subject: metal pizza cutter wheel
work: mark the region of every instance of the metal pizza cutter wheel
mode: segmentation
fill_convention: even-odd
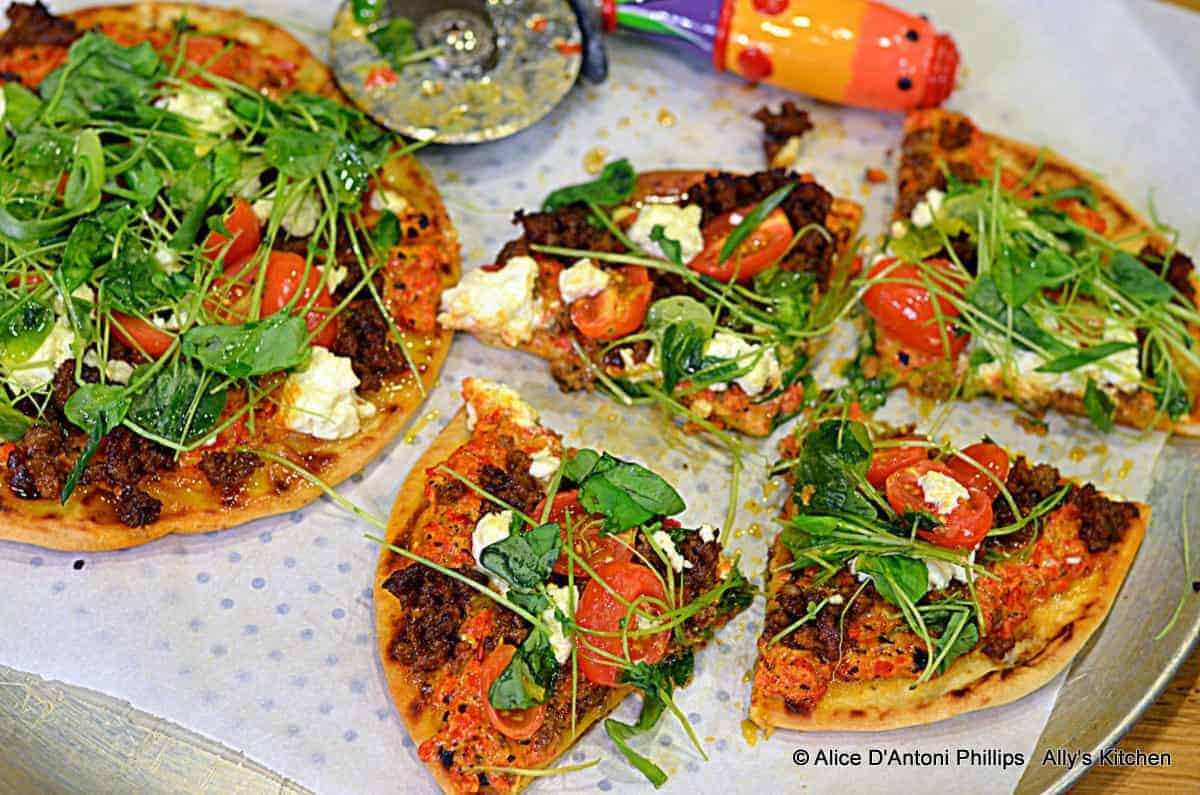
[[[390,0],[375,27],[394,17],[405,17],[413,23],[417,50],[440,46],[439,54],[394,71],[367,37],[370,28],[357,23],[349,1],[338,12],[331,36],[333,69],[342,89],[352,100],[381,123],[412,138],[448,143],[474,143],[502,138],[534,124],[564,98],[581,72],[595,82],[605,78],[607,65],[594,14],[577,13],[583,0]]]

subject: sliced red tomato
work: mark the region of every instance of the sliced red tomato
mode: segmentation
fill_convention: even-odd
[[[923,447],[905,446],[906,447],[884,448],[876,451],[866,475],[867,481],[877,489],[882,489],[888,477],[897,470],[917,464],[928,459],[927,449]]]
[[[156,359],[165,354],[175,340],[174,336],[141,319],[114,310],[111,314],[111,331],[120,340],[132,349],[137,350],[152,358]]]
[[[993,525],[992,498],[980,491],[968,491],[968,498],[959,501],[952,511],[945,513],[939,511],[936,505],[927,499],[919,479],[930,472],[937,472],[954,479],[954,473],[944,464],[932,461],[925,461],[893,472],[886,480],[885,489],[889,504],[900,516],[909,511],[931,513],[941,521],[942,525],[932,530],[918,530],[917,535],[931,543],[950,548],[973,548],[985,537]]]
[[[868,288],[862,298],[863,304],[881,329],[904,345],[920,353],[950,357],[962,353],[969,340],[969,335],[956,332],[952,322],[960,313],[945,296],[932,296],[922,284],[922,270],[913,264],[900,262],[895,257],[879,261],[872,269],[868,278],[884,278]],[[947,292],[959,295],[966,279],[951,262],[941,259],[931,259],[926,262],[940,272],[926,276],[936,286]],[[942,333],[943,329],[950,348],[946,351]],[[944,320],[939,328],[938,311]]]
[[[990,472],[1001,484],[1006,481],[1010,467],[1010,461],[1007,453],[1003,448],[991,443],[982,442],[969,446],[961,451],[961,455],[973,460]],[[976,467],[959,457],[955,457],[947,461],[947,465],[956,479],[970,490],[983,492],[993,501],[1001,491],[999,485]]]
[[[588,515],[579,502],[578,489],[555,494],[547,521],[559,524],[564,545],[567,537],[566,517],[571,517],[573,547],[575,554],[584,559],[588,567],[594,570],[614,561],[629,561],[633,554],[630,533],[602,536],[603,516],[596,514]],[[566,576],[569,571],[569,557],[564,549],[552,568],[556,573]],[[577,564],[574,568],[575,579],[586,579],[590,575]],[[537,519],[541,518],[545,505],[544,499],[532,515]]]
[[[189,36],[186,42],[184,56],[187,61],[201,67],[211,74],[228,79],[234,79],[238,71],[237,44],[223,38],[214,36]],[[188,79],[192,84],[203,87],[211,87],[211,83],[199,74],[193,73]]]
[[[285,307],[301,287],[301,281],[304,280],[303,290],[296,302],[293,313],[308,305],[315,292],[316,297],[305,319],[310,333],[325,324],[312,340],[312,344],[327,347],[331,346],[336,338],[338,321],[335,317],[325,321],[334,305],[334,301],[327,287],[321,284],[321,273],[316,265],[309,266],[302,256],[286,252],[272,251],[268,257],[266,281],[261,304],[260,317],[271,315]]]
[[[596,569],[598,580],[590,580],[583,590],[576,612],[576,621],[582,631],[583,642],[579,644],[579,665],[582,673],[591,683],[607,686],[617,686],[622,665],[612,662],[608,656],[624,657],[624,648],[621,637],[613,635],[593,635],[588,632],[619,632],[627,613],[627,604],[642,596],[665,601],[663,587],[657,575],[648,567],[630,562],[615,561]],[[651,634],[628,637],[630,662],[657,663],[665,654],[669,636],[669,629]],[[662,612],[657,606],[643,601],[639,609],[650,614]],[[638,618],[632,617],[627,625],[630,632],[637,630]],[[618,600],[608,589],[612,589],[624,602]],[[600,654],[591,647],[605,653]]]
[[[202,248],[204,256],[214,261],[221,257],[227,268],[234,267],[245,262],[257,249],[261,241],[261,226],[250,204],[242,198],[235,198],[231,209],[224,219],[225,228],[232,234],[232,239],[216,231],[211,231],[206,238]]]
[[[492,706],[488,694],[491,685],[510,663],[517,649],[512,644],[499,644],[484,661],[480,679],[481,685],[481,695],[489,721],[503,734],[511,739],[522,740],[527,739],[537,732],[545,721],[545,705],[541,704],[522,710],[500,710]]]
[[[790,223],[784,211],[778,208],[769,214],[764,221],[747,236],[723,263],[718,260],[729,236],[744,217],[752,211],[754,207],[747,207],[721,216],[708,223],[703,231],[706,246],[687,266],[693,270],[723,282],[729,282],[736,277],[739,282],[746,282],[776,262],[786,253],[794,234]]]
[[[646,268],[639,266],[626,266],[609,271],[612,280],[607,288],[595,295],[578,299],[570,305],[570,316],[573,323],[580,332],[593,339],[603,341],[614,340],[632,333],[642,326],[651,300],[653,285]]]

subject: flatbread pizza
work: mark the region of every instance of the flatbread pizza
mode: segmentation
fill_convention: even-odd
[[[1068,481],[1051,465],[1033,463],[986,440],[959,449],[914,434],[846,419],[825,419],[805,425],[780,445],[792,494],[769,560],[767,610],[754,677],[750,715],[759,726],[818,731],[877,731],[927,723],[1022,698],[1062,672],[1107,616],[1143,538],[1150,507],[1107,497],[1090,485]]]
[[[392,511],[376,573],[374,594],[379,652],[395,705],[431,774],[447,793],[516,792],[547,770],[591,725],[603,719],[635,688],[644,694],[641,718],[633,725],[606,719],[604,727],[619,751],[656,786],[667,779],[662,770],[627,744],[627,738],[650,730],[665,710],[684,720],[671,699],[671,691],[691,679],[693,653],[752,600],[754,591],[722,549],[719,531],[708,525],[687,529],[671,518],[685,508],[672,486],[642,466],[591,450],[567,450],[558,435],[538,424],[536,412],[509,387],[471,377],[463,383],[464,406],[445,427],[405,480]]]
[[[1176,247],[1169,231],[1140,216],[1110,188],[1087,171],[1053,153],[981,130],[963,114],[927,109],[907,117],[898,180],[899,198],[886,250],[869,268],[862,297],[867,328],[859,362],[865,372],[935,398],[989,394],[1016,401],[1035,414],[1050,409],[1086,416],[1104,431],[1116,424],[1196,433],[1200,384],[1200,314],[1193,261]]]
[[[626,160],[610,162],[593,182],[559,188],[547,197],[539,211],[515,214],[524,234],[506,245],[492,264],[467,273],[459,285],[443,294],[439,323],[445,328],[465,331],[491,344],[523,350],[548,360],[551,374],[564,390],[597,389],[627,405],[654,402],[689,421],[691,428],[728,429],[763,437],[795,411],[804,398],[803,378],[810,354],[840,305],[842,289],[853,268],[856,237],[862,212],[856,203],[835,197],[812,178],[779,169],[746,175],[715,171],[635,171]]]
[[[90,550],[128,547],[171,533],[207,532],[300,507],[321,494],[301,471],[331,486],[366,465],[402,428],[436,377],[451,340],[434,322],[441,290],[459,279],[457,237],[430,177],[397,139],[342,103],[326,68],[284,30],[236,11],[168,2],[90,8],[57,18],[39,4],[10,6],[0,50],[5,105],[0,196],[0,374],[4,394],[0,404],[0,537],[57,549]]]

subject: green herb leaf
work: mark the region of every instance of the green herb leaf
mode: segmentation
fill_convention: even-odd
[[[704,358],[703,349],[708,337],[693,321],[672,323],[663,330],[657,347],[659,362],[663,376],[662,389],[670,395],[680,381],[700,369]]]
[[[651,331],[660,332],[670,325],[683,322],[691,322],[703,331],[706,338],[710,336],[715,326],[715,322],[711,310],[701,302],[691,296],[675,295],[656,300],[649,308],[646,319],[646,328]]]
[[[1107,269],[1107,276],[1117,288],[1128,297],[1151,306],[1169,301],[1177,294],[1172,287],[1138,259],[1125,252],[1117,252],[1113,257]]]
[[[561,546],[561,527],[555,523],[547,523],[525,532],[515,531],[505,538],[483,548],[480,554],[480,563],[486,569],[501,577],[513,587],[528,590],[535,588],[548,580],[554,563],[559,557]]]
[[[632,726],[609,718],[605,722],[605,730],[623,756],[657,788],[667,781],[667,775],[652,761],[635,751],[628,743],[629,738],[649,732],[658,722],[670,701],[672,690],[684,686],[691,677],[694,665],[694,654],[689,650],[681,654],[664,660],[654,665],[640,662],[621,670],[620,682],[636,687],[643,692],[643,704],[637,720]]]
[[[798,180],[786,184],[775,190],[749,212],[744,218],[729,234],[718,256],[718,264],[722,264],[730,258],[746,238],[765,221],[768,215],[776,209],[798,185]]]
[[[17,442],[22,438],[32,423],[32,419],[19,411],[5,401],[0,401],[0,439],[6,442]]]
[[[543,203],[543,210],[549,212],[574,203],[587,202],[602,207],[610,207],[621,203],[632,195],[636,182],[636,173],[627,160],[621,159],[605,165],[599,177],[591,182],[573,185],[558,189],[550,194]]]
[[[933,673],[942,675],[956,659],[972,650],[979,643],[980,635],[969,604],[953,603],[953,607],[944,606],[942,602],[935,602],[921,609],[922,619],[929,631],[937,633],[933,638],[933,660],[941,658]]]
[[[54,324],[54,313],[45,305],[35,300],[27,299],[23,301],[12,300],[0,302],[0,362],[8,369],[27,362],[49,335]]]
[[[649,521],[656,516],[669,516],[682,512],[686,506],[678,493],[660,476],[637,464],[620,460],[606,453],[600,455],[590,450],[582,450],[566,463],[565,475],[580,486],[580,502],[589,513],[601,513],[605,518],[604,529],[610,533],[621,532]]]
[[[141,427],[162,437],[183,445],[203,437],[215,426],[226,404],[226,390],[212,390],[212,378],[182,359],[178,359],[158,372],[151,381],[133,397],[128,416]]]
[[[372,233],[375,247],[383,252],[388,252],[401,241],[401,229],[398,217],[389,210],[383,210],[381,215]]]
[[[41,111],[43,103],[39,97],[17,81],[10,81],[3,84],[0,88],[3,92],[6,108],[2,121],[19,133],[28,130],[36,121]]]
[[[1068,372],[1100,360],[1117,353],[1137,347],[1136,343],[1123,341],[1110,341],[1086,348],[1081,349],[1045,362],[1034,370],[1038,372],[1045,373],[1059,373]]]
[[[356,22],[365,25],[370,24],[376,21],[381,13],[384,5],[383,0],[353,0],[352,5],[353,14]]]
[[[1086,411],[1093,424],[1100,430],[1107,433],[1113,429],[1116,405],[1109,396],[1099,389],[1094,379],[1088,378],[1084,394],[1083,404]]]
[[[291,128],[280,128],[270,134],[264,144],[264,155],[267,162],[279,170],[280,174],[298,179],[311,179],[320,175],[329,165],[334,154],[337,143],[336,136],[328,132],[315,132]]]
[[[559,667],[545,631],[540,627],[534,627],[526,639],[517,650],[509,664],[492,683],[488,691],[488,700],[494,708],[503,710],[526,709],[546,701],[552,691]]]
[[[412,21],[404,17],[394,17],[368,33],[367,37],[385,59],[396,70],[404,68],[406,58],[416,52],[415,27]]]
[[[62,504],[66,503],[98,449],[103,436],[113,430],[123,422],[130,406],[130,398],[125,388],[99,384],[83,384],[65,402],[63,413],[70,422],[88,433],[88,438],[80,455],[74,463],[64,483],[60,498]]]
[[[859,491],[873,455],[873,446],[865,426],[854,421],[827,420],[816,427],[806,438],[794,471],[796,482],[794,500],[802,512],[810,511],[820,513],[844,513],[872,518],[876,516],[875,507]],[[808,501],[806,505],[802,500],[806,494]]]
[[[234,377],[248,377],[297,368],[306,364],[310,357],[309,333],[304,319],[281,311],[260,320],[238,325],[216,324],[192,327],[183,337],[183,352],[209,369]]]
[[[873,555],[859,554],[856,563],[856,570],[871,576],[873,585],[880,596],[895,605],[904,606],[903,594],[909,603],[916,604],[928,591],[928,570],[924,562],[918,559],[900,555]]]
[[[658,244],[665,258],[669,261],[679,266],[683,265],[681,250],[681,244],[676,239],[668,238],[665,234],[664,227],[660,225],[656,225],[651,229],[650,239]]]

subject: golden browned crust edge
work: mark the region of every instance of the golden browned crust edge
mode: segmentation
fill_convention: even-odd
[[[393,702],[414,743],[418,747],[437,732],[436,711],[414,709],[412,705],[419,705],[420,697],[407,668],[392,658],[389,647],[393,629],[402,615],[399,602],[381,587],[394,569],[398,555],[382,546],[375,573],[374,592],[377,645],[381,663]],[[470,438],[465,409],[460,409],[435,439],[409,472],[398,494],[389,518],[385,539],[390,545],[403,546],[398,541],[409,527],[417,526],[428,509],[424,496],[427,469],[441,463]],[[598,720],[612,711],[631,691],[630,687],[613,688],[604,705],[591,713],[579,716],[575,735],[564,734],[552,757],[539,767],[548,768],[563,754]],[[425,764],[444,792],[453,794],[457,791],[437,760]],[[522,791],[534,779],[522,777],[513,792]]]
[[[321,487],[298,481],[284,494],[266,494],[234,507],[223,506],[215,496],[210,507],[169,514],[149,526],[134,528],[92,517],[78,499],[64,507],[50,500],[21,501],[0,483],[0,540],[16,541],[62,551],[103,551],[137,546],[171,534],[197,534],[226,529],[259,518],[293,511],[310,503],[323,494]],[[341,99],[328,69],[293,35],[269,22],[232,9],[174,3],[141,3],[83,9],[67,15],[86,27],[111,22],[152,27],[169,25],[184,15],[202,30],[220,30],[223,34],[299,64],[296,88]],[[322,452],[332,452],[337,460],[319,476],[330,487],[365,467],[398,435],[425,399],[411,378],[400,387],[374,397],[379,417],[345,446],[322,446]],[[406,196],[417,210],[435,218],[437,228],[444,230],[443,250],[452,265],[451,283],[459,278],[461,266],[456,232],[431,176],[412,155],[385,164],[386,179],[405,185]],[[429,336],[432,342],[421,381],[426,394],[433,388],[452,341],[452,333],[440,329]]]
[[[930,723],[980,709],[1010,703],[1042,687],[1065,669],[1107,617],[1143,539],[1150,512],[1149,505],[1139,505],[1139,517],[1126,531],[1120,545],[1110,552],[1104,566],[1093,575],[1032,612],[1029,621],[1048,624],[1041,636],[1022,640],[1014,650],[1027,658],[1014,666],[995,661],[978,649],[954,662],[945,674],[909,691],[909,681],[834,683],[811,715],[801,715],[788,711],[780,698],[761,699],[751,707],[751,717],[759,726],[811,731],[880,731]],[[1064,625],[1053,618],[1063,611],[1063,599],[1069,596],[1068,608],[1080,614]],[[897,708],[881,710],[872,705],[882,695],[901,702]],[[856,703],[852,708],[830,708],[826,700],[831,696]],[[1098,574],[1104,578],[1096,587],[1091,582]]]

